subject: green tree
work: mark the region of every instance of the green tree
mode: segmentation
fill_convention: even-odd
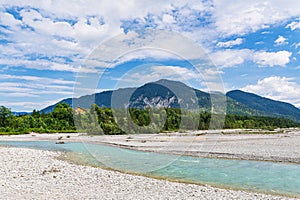
[[[58,122],[58,130],[62,129],[60,130],[72,129],[70,128],[74,129],[74,122],[72,109],[68,104],[63,102],[55,106],[55,107],[52,113],[53,118],[55,118]]]
[[[7,108],[3,106],[0,106],[0,127],[4,127],[4,128],[8,126],[9,124],[10,119],[12,118],[12,114],[10,110],[10,109]]]

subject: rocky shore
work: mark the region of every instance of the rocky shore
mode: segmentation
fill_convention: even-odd
[[[5,147],[0,147],[0,199],[289,199],[291,198],[277,196],[225,189],[221,189],[209,186],[202,186],[191,184],[178,183],[127,174],[113,171],[109,171],[98,168],[73,164],[56,158],[62,154],[59,152],[54,152],[30,149],[24,149]]]
[[[233,159],[258,160],[267,161],[300,163],[300,129],[284,129],[271,132],[263,130],[240,130],[221,130],[199,131],[195,131],[183,133],[140,134],[128,135],[92,135],[74,133],[70,134],[35,134],[4,136],[0,136],[0,141],[39,141],[50,140],[58,142],[56,143],[78,142],[99,143],[145,151],[149,151],[201,157],[207,157]]]

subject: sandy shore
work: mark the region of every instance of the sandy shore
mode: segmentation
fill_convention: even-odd
[[[121,173],[113,171],[109,171],[98,168],[87,166],[76,165],[62,160],[56,159],[61,153],[40,150],[0,147],[0,199],[289,199],[270,195],[223,189],[207,186],[201,186],[189,184],[178,183]]]

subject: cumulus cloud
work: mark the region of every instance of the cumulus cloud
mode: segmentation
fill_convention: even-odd
[[[153,73],[156,73],[167,76],[171,76],[175,75],[184,76],[185,79],[191,79],[196,78],[198,77],[197,73],[193,70],[192,70],[185,68],[177,66],[154,66],[153,68],[152,66]]]
[[[214,63],[219,67],[231,67],[236,66],[242,64],[247,60],[248,60],[252,53],[252,51],[247,49],[244,49],[240,50],[230,50],[218,51],[212,54],[211,53],[211,58]]]
[[[253,61],[261,66],[271,66],[269,67],[278,66],[284,66],[290,62],[290,58],[292,54],[291,52],[287,51],[270,52],[262,51],[258,51],[260,52],[255,52],[253,56]]]
[[[112,37],[123,33],[125,29],[122,23],[128,19],[129,24],[128,31],[135,31],[135,27],[142,29],[149,28],[152,22],[154,28],[166,29],[172,24],[172,30],[183,32],[191,32],[201,24],[205,14],[201,12],[210,7],[200,2],[193,0],[183,1],[154,1],[150,4],[147,0],[131,1],[132,2],[123,1],[118,2],[89,0],[84,2],[69,0],[63,2],[56,0],[49,2],[41,2],[37,1],[23,2],[11,0],[13,1],[0,1],[2,8],[0,15],[0,19],[2,26],[1,31],[6,32],[8,40],[13,42],[3,46],[1,54],[4,58],[11,57],[22,62],[24,58],[15,56],[17,51],[20,55],[28,54],[37,54],[48,57],[63,56],[71,58],[72,62],[67,67],[67,63],[53,63],[50,68],[49,65],[42,65],[34,67],[41,70],[68,71],[73,72],[77,70],[72,65],[78,65],[96,47],[102,42]],[[9,48],[15,51],[10,54],[4,51]],[[28,68],[32,68],[29,62],[23,64]],[[4,65],[11,66],[10,62],[4,63]],[[135,24],[140,21],[142,24]],[[200,34],[192,34],[195,36]]]
[[[133,31],[137,29],[154,28],[166,29],[179,32],[208,47],[211,40],[223,33],[228,35],[235,34],[241,34],[263,28],[277,21],[300,13],[300,10],[293,5],[297,3],[293,1],[286,5],[281,5],[275,2],[262,3],[261,1],[252,1],[247,5],[243,2],[236,2],[230,6],[225,6],[226,1],[206,2],[201,2],[193,0],[185,1],[155,1],[150,4],[145,0],[133,1],[129,3],[124,1],[115,2],[105,1],[96,1],[90,0],[86,2],[67,0],[63,2],[56,0],[49,2],[32,1],[28,2],[11,0],[13,1],[2,1],[3,10],[0,13],[1,24],[10,28],[3,30],[8,33],[7,37],[15,42],[11,44],[7,44],[3,49],[9,48],[22,54],[32,54],[37,53],[51,57],[61,55],[69,57],[74,61],[69,64],[78,65],[101,42],[115,35],[121,34],[126,29]],[[66,66],[68,63],[54,63],[52,68],[46,65],[41,65],[40,69],[60,70],[59,65],[63,71],[68,70],[72,72],[77,71],[71,66]],[[218,46],[228,48],[243,43],[243,38],[238,38],[234,40],[216,43]],[[11,13],[6,12],[5,9],[13,9],[21,18],[17,18]],[[128,28],[123,24],[126,19],[129,23]],[[17,54],[10,53],[12,57]],[[282,6],[286,9],[283,13]],[[23,58],[15,58],[23,61]],[[2,50],[1,54],[6,53]],[[30,66],[29,62],[25,65]]]
[[[219,47],[224,47],[226,48],[242,44],[243,43],[243,39],[241,38],[236,38],[238,39],[228,41],[226,42],[218,42],[217,45]]]
[[[218,51],[216,52],[211,54],[211,58],[214,63],[219,67],[223,68],[224,67],[232,67],[240,65],[246,62],[247,61],[251,61],[257,64],[262,67],[270,67],[279,66],[283,67],[284,66],[290,62],[290,58],[292,55],[292,53],[288,51],[269,52],[265,51],[255,51],[247,49],[233,50],[226,49],[228,50]]]
[[[282,46],[283,45],[288,44],[287,40],[288,39],[280,35],[278,37],[274,42],[276,46]]]
[[[122,81],[122,85],[126,85],[126,83],[132,83],[137,84],[135,83],[141,84],[154,81],[161,79],[172,79],[176,80],[185,81],[193,79],[198,79],[201,77],[200,72],[198,72],[194,70],[179,66],[154,66],[150,67],[144,66],[140,66],[126,73],[122,78],[118,78],[118,81]]]
[[[140,85],[150,82],[156,81],[162,79],[167,79],[180,81],[186,83],[186,84],[196,88],[200,88],[205,91],[219,91],[224,93],[224,89],[223,82],[220,77],[224,72],[215,68],[198,69],[190,68],[182,66],[170,66],[161,65],[157,66],[140,66],[133,69],[129,71],[123,76],[119,78],[112,78],[118,81],[118,85],[121,87],[136,87],[137,84]]]
[[[164,14],[162,20],[163,22],[168,23],[174,23],[175,21],[173,17],[173,16],[166,14]]]
[[[277,76],[271,76],[258,81],[256,84],[252,85],[248,85],[243,88],[241,88],[242,90],[254,93],[273,99],[286,102],[289,102],[293,104],[297,107],[300,107],[300,98],[299,100],[300,92],[300,86],[296,83],[294,78],[290,78]]]
[[[216,27],[219,32],[225,35],[243,35],[250,32],[254,32],[258,30],[263,28],[267,28],[271,25],[279,22],[292,16],[299,16],[300,12],[299,2],[296,0],[292,0],[285,4],[280,1],[265,1],[255,0],[244,2],[246,1],[236,1],[233,3],[228,0],[216,0],[214,8],[214,15]],[[294,23],[293,27],[296,25]]]

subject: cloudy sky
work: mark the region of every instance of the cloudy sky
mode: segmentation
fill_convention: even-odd
[[[300,6],[299,0],[271,0],[267,1],[257,0],[245,0],[230,1],[226,0],[204,1],[115,0],[43,0],[18,1],[14,0],[0,0],[0,104],[10,108],[14,111],[30,111],[34,109],[40,109],[61,99],[74,96],[74,88],[79,88],[81,75],[105,75],[98,84],[94,91],[101,91],[118,87],[139,85],[162,78],[176,78],[184,81],[194,87],[200,89],[215,88],[209,85],[209,76],[219,76],[225,91],[239,89],[275,99],[289,102],[299,107],[300,103]],[[176,34],[167,42],[174,54],[164,50],[156,51],[151,49],[129,53],[122,57],[118,57],[107,65],[103,62],[98,62],[104,57],[109,57],[111,53],[105,45],[109,44],[113,51],[134,50],[131,46],[137,43],[132,37],[139,38],[139,44],[144,43],[154,29]],[[198,71],[190,64],[193,51],[183,53],[179,49],[187,43],[192,43],[200,47],[215,66]],[[118,47],[118,38],[127,41],[125,46]],[[97,68],[85,67],[91,62],[97,62]],[[99,59],[99,51],[104,52]],[[85,93],[92,93],[90,89]],[[186,37],[187,41],[180,37]],[[160,41],[165,44],[166,40]],[[155,37],[156,42],[160,40]]]

